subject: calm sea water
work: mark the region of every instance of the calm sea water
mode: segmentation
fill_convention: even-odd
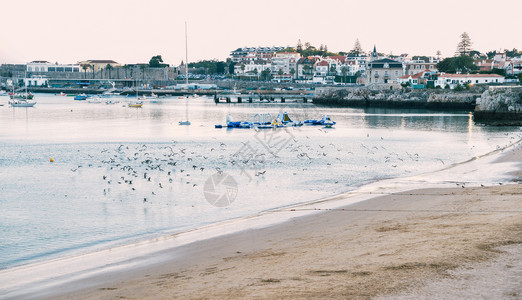
[[[441,112],[317,107],[312,104],[214,104],[212,99],[200,98],[185,100],[170,97],[158,103],[147,103],[140,109],[126,107],[121,103],[110,105],[80,102],[68,97],[37,95],[35,108],[12,108],[7,106],[7,96],[0,100],[0,132],[0,269],[96,250],[166,234],[190,230],[205,225],[281,207],[314,200],[355,189],[362,184],[385,178],[398,177],[437,170],[491,151],[520,139],[520,129],[511,127],[483,127],[475,125],[469,112]],[[338,124],[330,129],[309,126],[274,130],[234,129],[215,129],[214,124],[224,124],[226,115],[230,115],[236,120],[251,120],[255,113],[270,113],[273,117],[284,110],[295,120],[318,118],[328,113]],[[186,104],[192,126],[179,126],[178,121],[185,120]],[[223,196],[227,202],[219,207],[210,203]],[[228,184],[219,184],[226,177]],[[127,98],[112,98],[125,102]]]

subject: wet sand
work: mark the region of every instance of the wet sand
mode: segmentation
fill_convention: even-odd
[[[161,255],[168,259],[119,271],[105,272],[33,296],[38,298],[67,299],[271,299],[341,299],[400,298],[408,299],[459,298],[490,298],[519,299],[522,295],[520,284],[522,264],[519,258],[522,247],[522,199],[521,171],[513,174],[515,183],[481,187],[430,188],[386,195],[337,209],[321,211],[312,215],[292,219],[279,225],[239,232],[162,251]],[[522,162],[522,151],[519,145],[516,150],[507,150],[501,161]],[[299,213],[299,207],[288,211]]]

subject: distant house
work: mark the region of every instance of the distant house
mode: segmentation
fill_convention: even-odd
[[[273,57],[277,51],[282,51],[285,47],[242,47],[244,48],[239,48],[231,52],[230,54],[232,61],[237,63],[251,61],[259,60],[263,60],[267,61]]]
[[[422,60],[413,60],[415,61],[410,61],[406,63],[406,66],[405,75],[412,75],[416,74],[420,72],[425,72],[423,71],[428,70],[432,72],[437,72],[436,64],[437,63],[433,61],[431,62],[426,62]]]
[[[424,84],[426,84],[429,76],[436,73],[430,70],[424,70],[422,71],[412,75],[405,75],[401,77],[399,77],[397,81],[399,84],[408,83],[412,86]]]
[[[404,74],[403,64],[401,62],[385,58],[371,61],[368,64],[366,72],[366,85],[377,84],[381,84],[396,83],[400,77],[402,77]]]
[[[303,57],[298,60],[297,65],[297,69],[296,76],[297,80],[305,82],[311,82],[313,78],[314,74],[314,66],[317,61],[321,59],[320,58],[316,56],[311,56],[307,57]]]
[[[433,86],[444,88],[447,86],[451,89],[455,88],[458,85],[471,84],[469,85],[482,84],[486,84],[505,83],[505,77],[497,74],[449,74],[441,73],[435,81]]]
[[[118,67],[121,65],[116,62],[112,60],[88,60],[77,63],[81,66],[88,65],[92,66],[91,67],[91,71],[93,72],[97,72],[106,68],[108,66],[106,65],[111,65],[113,67]]]

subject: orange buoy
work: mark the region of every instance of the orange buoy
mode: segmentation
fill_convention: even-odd
[[[50,158],[50,162],[54,162],[54,159],[52,158]]]

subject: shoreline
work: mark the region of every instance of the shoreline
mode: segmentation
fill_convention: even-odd
[[[243,248],[237,254],[258,252],[264,250],[271,237],[289,231],[293,224],[301,223],[301,227],[310,229],[307,221],[316,220],[329,214],[338,214],[342,212],[337,208],[344,207],[343,213],[358,213],[360,207],[366,207],[366,212],[373,211],[385,215],[380,198],[407,197],[413,195],[426,197],[425,192],[399,192],[411,190],[411,178],[424,185],[431,186],[428,194],[435,192],[442,195],[454,181],[450,181],[440,185],[440,178],[447,182],[453,167],[461,168],[461,173],[469,173],[468,169],[475,170],[476,159],[459,166],[453,166],[435,173],[438,179],[434,180],[433,175],[429,174],[393,180],[390,187],[380,182],[362,187],[355,192],[350,192],[332,198],[294,207],[269,212],[252,217],[235,220],[195,230],[201,236],[194,236],[194,231],[178,235],[169,236],[87,255],[17,268],[0,272],[0,278],[9,279],[12,271],[18,272],[21,279],[29,273],[33,278],[24,283],[11,281],[11,286],[4,295],[15,297],[43,297],[106,298],[123,289],[119,287],[115,289],[102,287],[118,282],[132,282],[132,286],[146,282],[153,275],[144,273],[154,273],[158,276],[173,273],[168,271],[188,269],[201,264],[210,263],[218,257],[218,261],[222,261],[223,257],[219,258],[219,253],[230,255],[235,253],[229,248],[239,244]],[[519,142],[505,151],[517,150],[512,154],[499,151],[482,158],[487,163],[496,163],[499,168],[492,168],[492,173],[505,171],[505,164],[510,164],[511,172],[520,179],[520,166],[514,166],[513,162],[520,162],[521,151]],[[55,265],[55,269],[70,268],[61,275],[48,272],[48,267]],[[393,214],[404,214],[408,212],[392,208],[387,212]],[[102,260],[99,266],[89,264],[87,258],[98,263]],[[505,185],[501,187],[493,187],[500,189],[510,188],[515,185]],[[468,175],[470,184],[477,186],[473,181],[473,176]],[[69,263],[79,264],[75,270]],[[345,208],[352,203],[356,203],[351,206],[351,211]],[[508,155],[514,155],[516,159],[510,159]],[[140,273],[143,277],[136,283],[136,278],[140,278]],[[184,297],[195,297],[187,293]],[[24,290],[25,295],[20,293],[20,288]],[[217,251],[209,253],[208,248]],[[185,280],[182,276],[175,280]],[[163,248],[157,246],[163,242]],[[0,291],[0,298],[4,294]],[[146,297],[147,292],[141,296]]]

